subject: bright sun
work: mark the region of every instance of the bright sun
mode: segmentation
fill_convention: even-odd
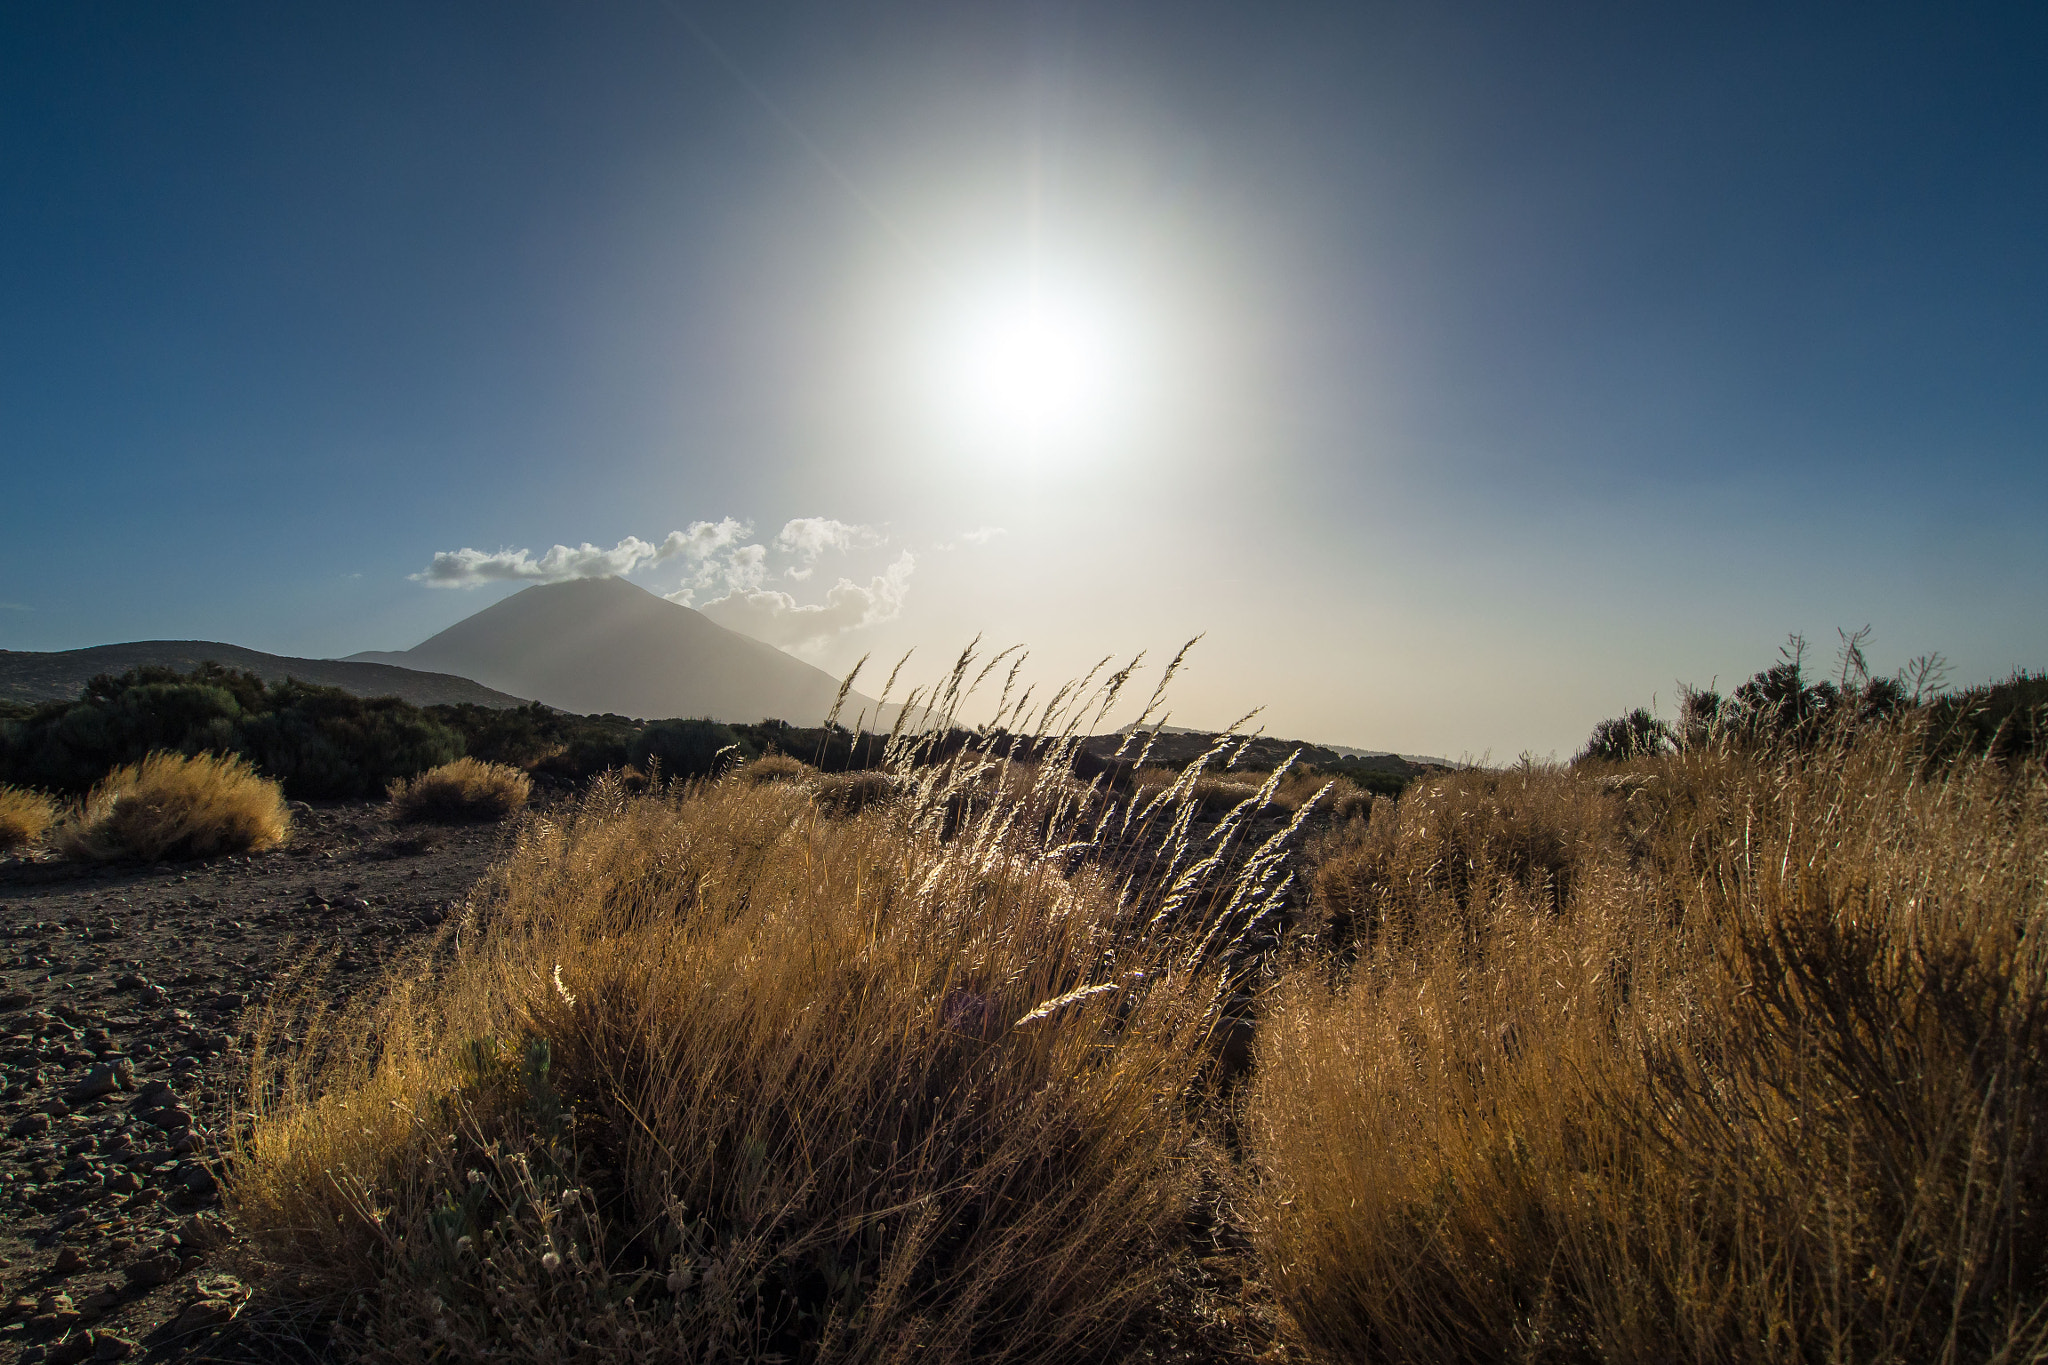
[[[1037,453],[1103,436],[1130,388],[1127,348],[1109,312],[1078,292],[1034,280],[1019,288],[992,292],[972,305],[950,336],[941,381],[960,416],[981,436],[1026,443]]]

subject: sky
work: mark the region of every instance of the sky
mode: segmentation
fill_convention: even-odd
[[[1792,632],[1829,658],[1839,630],[1865,627],[1880,672],[1938,651],[1962,684],[2048,663],[2048,9],[2034,5],[835,3],[64,4],[0,10],[0,649],[56,650],[138,638],[209,638],[294,656],[405,648],[530,583],[613,571],[838,673],[864,655],[935,672],[969,639],[1026,644],[1047,678],[1205,635],[1172,693],[1173,723],[1217,726],[1256,706],[1277,735],[1459,757],[1569,756],[1599,718],[1766,667]]]

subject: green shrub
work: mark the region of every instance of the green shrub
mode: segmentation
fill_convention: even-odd
[[[420,710],[396,698],[360,699],[338,689],[287,680],[267,687],[256,675],[204,664],[187,675],[157,665],[92,679],[77,701],[45,704],[0,725],[0,780],[69,794],[84,792],[110,770],[157,753],[238,755],[283,784],[288,795],[299,798],[356,798],[380,794],[389,783],[462,755],[462,737]]]
[[[642,729],[629,746],[629,764],[650,773],[658,763],[660,775],[668,779],[686,779],[715,775],[753,757],[753,747],[730,726],[704,719],[658,721]]]

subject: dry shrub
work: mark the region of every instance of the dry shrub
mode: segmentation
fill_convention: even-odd
[[[810,791],[791,783],[722,782],[634,797],[608,777],[558,820],[530,819],[432,965],[408,963],[347,1016],[322,1015],[317,990],[272,1012],[252,1064],[253,1129],[234,1157],[228,1183],[238,1222],[270,1256],[335,1296],[360,1295],[362,1344],[381,1358],[441,1359],[1069,1361],[1103,1356],[1152,1289],[1190,1199],[1191,1110],[1216,1024],[1224,927],[1258,915],[1237,900],[1178,934],[1118,894],[1116,878],[1041,855],[1003,802],[941,839],[953,788],[987,771],[968,759],[946,774],[875,774],[919,799],[828,819]],[[290,1020],[304,1045],[279,1059],[267,1050]]]
[[[732,779],[746,785],[758,785],[766,783],[800,783],[808,781],[817,775],[817,770],[810,765],[785,754],[771,753],[738,768],[732,775]]]
[[[897,774],[877,769],[823,775],[813,788],[813,798],[819,809],[829,816],[849,816],[875,806],[889,802],[914,790],[915,783]]]
[[[1478,934],[1492,906],[1505,897],[1533,907],[1557,908],[1568,901],[1575,877],[1616,837],[1620,809],[1598,783],[1547,767],[1525,764],[1506,770],[1472,770],[1413,785],[1400,800],[1367,804],[1369,820],[1342,824],[1324,835],[1317,847],[1312,885],[1316,906],[1338,946],[1391,928],[1400,933],[1426,920],[1436,932],[1458,924],[1468,937]]]
[[[7,853],[19,848],[31,847],[40,841],[57,816],[55,806],[48,798],[37,792],[11,786],[0,786],[0,853]]]
[[[454,823],[499,821],[525,808],[530,798],[532,783],[528,774],[510,766],[464,757],[391,784],[387,792],[392,808],[392,818],[399,823]]]
[[[199,859],[275,847],[289,835],[290,821],[279,784],[258,774],[244,758],[203,753],[192,757],[158,751],[138,763],[114,768],[88,795],[79,814],[56,829],[52,842],[63,857],[84,861]]]
[[[1358,922],[1353,965],[1307,960],[1268,997],[1245,1117],[1258,1245],[1281,1298],[1309,1345],[1330,1359],[1596,1361],[2023,1360],[2048,1350],[2048,904],[2048,782],[2039,766],[2015,772],[1971,763],[1924,781],[1904,728],[1804,756],[1697,753],[1636,763],[1623,783],[1539,768],[1448,776],[1375,808],[1369,825],[1334,836],[1316,894]]]

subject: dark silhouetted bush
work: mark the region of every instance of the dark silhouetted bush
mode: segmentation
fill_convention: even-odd
[[[256,675],[204,664],[188,675],[157,665],[93,679],[77,701],[42,704],[24,717],[0,723],[0,781],[74,794],[89,789],[114,767],[138,762],[153,753],[234,755],[244,758],[296,798],[346,798],[379,795],[390,782],[456,758],[464,752],[461,736],[398,698],[360,699],[338,689],[287,680],[267,687]]]
[[[1577,757],[1577,761],[1625,762],[1635,758],[1661,754],[1673,747],[1673,734],[1670,728],[1644,708],[1637,708],[1622,716],[1601,721],[1594,727],[1585,747]]]
[[[628,754],[632,766],[651,773],[657,763],[661,777],[668,779],[685,779],[711,776],[736,766],[755,756],[752,746],[730,726],[704,719],[658,721],[647,726],[634,738]]]

